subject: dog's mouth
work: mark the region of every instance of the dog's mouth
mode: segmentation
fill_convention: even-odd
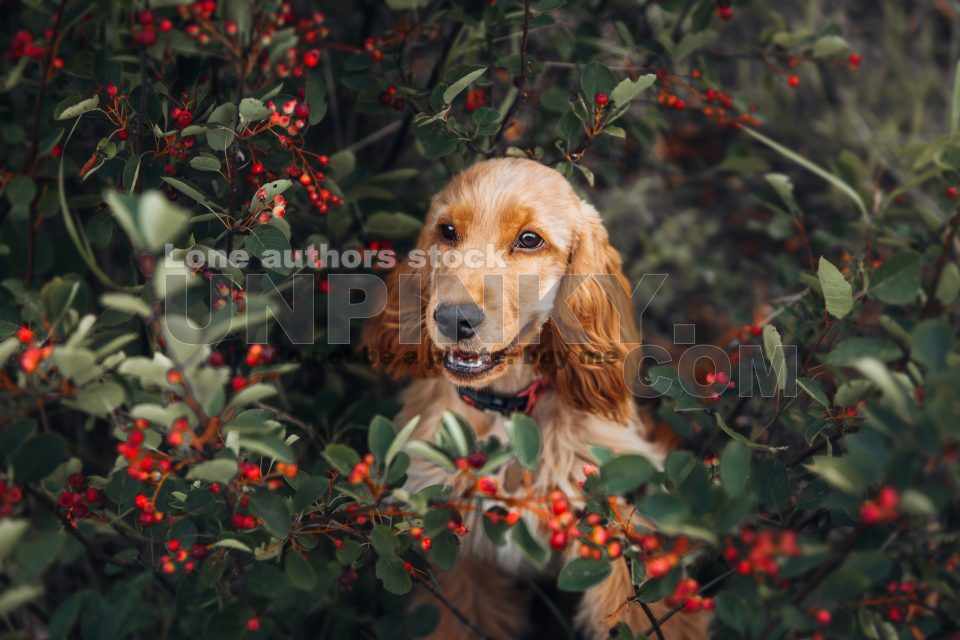
[[[458,378],[466,379],[479,378],[496,368],[505,358],[508,353],[506,349],[495,352],[476,352],[457,349],[452,349],[445,352],[443,363],[446,370]]]

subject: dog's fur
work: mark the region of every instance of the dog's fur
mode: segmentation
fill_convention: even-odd
[[[487,387],[501,393],[514,393],[541,378],[550,385],[531,413],[542,433],[542,459],[536,476],[523,478],[515,464],[500,471],[497,479],[502,492],[546,494],[556,488],[575,498],[593,445],[621,453],[640,453],[660,466],[665,448],[650,439],[649,425],[639,417],[631,397],[627,357],[640,341],[620,260],[594,207],[582,201],[561,174],[539,163],[518,158],[482,161],[459,174],[434,198],[416,248],[485,252],[490,245],[503,253],[502,265],[460,266],[401,264],[387,279],[387,309],[368,323],[363,340],[374,362],[396,378],[411,378],[397,423],[402,425],[415,416],[421,417],[415,438],[432,439],[444,411],[450,410],[468,419],[480,438],[495,436],[506,442],[505,418],[494,412],[475,409],[461,400],[455,386]],[[518,638],[528,630],[525,593],[512,580],[526,565],[514,545],[494,546],[483,532],[479,513],[465,515],[468,529],[456,567],[437,575],[444,595],[491,638]],[[612,575],[585,594],[575,620],[589,638],[603,638],[621,621],[637,632],[651,624],[639,605],[627,603],[633,591],[625,561],[615,561]],[[438,330],[433,314],[439,303],[479,304],[487,316],[476,335],[455,345],[458,350],[503,352],[511,356],[476,378],[466,380],[442,366],[443,353],[454,346]],[[705,638],[708,615],[676,615],[663,626],[664,637],[674,640]],[[416,490],[436,483],[457,484],[457,480],[438,466],[414,459],[409,470],[407,489]],[[441,623],[433,638],[462,638],[470,634],[442,605]],[[533,251],[513,248],[517,236],[531,230],[543,238],[544,246]],[[437,227],[452,223],[458,236],[455,242],[444,241]],[[538,277],[537,296],[531,296],[524,278]],[[662,614],[666,607],[656,602],[653,613]],[[604,275],[600,278],[566,279],[562,277]],[[572,337],[562,324],[580,329]]]

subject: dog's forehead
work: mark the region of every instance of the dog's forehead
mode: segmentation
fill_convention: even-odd
[[[430,223],[435,224],[441,219],[449,220],[465,235],[472,232],[519,231],[522,227],[531,226],[551,233],[555,242],[566,243],[580,211],[579,198],[562,175],[552,169],[534,161],[519,159],[498,159],[479,163],[457,175],[435,198]]]

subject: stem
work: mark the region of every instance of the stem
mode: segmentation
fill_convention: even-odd
[[[665,640],[664,636],[660,627],[660,623],[659,623],[650,607],[644,602],[639,602],[641,607],[651,623],[653,632],[656,634],[658,640]]]
[[[530,8],[530,4],[529,0],[524,0],[524,15],[522,29],[520,51],[520,74],[516,80],[515,85],[517,89],[517,94],[515,99],[504,116],[499,128],[493,140],[491,147],[492,150],[499,144],[509,123],[515,114],[521,102],[525,101],[526,96],[525,89],[527,78],[528,65],[527,64],[527,54],[529,30]]]

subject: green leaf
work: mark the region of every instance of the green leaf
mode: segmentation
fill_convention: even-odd
[[[105,199],[110,208],[111,212],[128,235],[135,246],[152,251],[159,251],[165,244],[174,240],[187,225],[190,218],[189,212],[167,200],[161,192],[156,190],[149,190],[137,198],[111,191],[107,192]]]
[[[924,366],[931,372],[937,372],[947,369],[947,355],[952,351],[954,339],[953,330],[945,318],[931,318],[917,324],[911,334],[910,346],[912,359]]]
[[[536,469],[539,459],[542,444],[540,431],[535,421],[526,414],[514,413],[506,424],[506,429],[513,451],[523,466],[529,469]]]
[[[152,312],[150,308],[142,298],[127,294],[119,293],[107,293],[101,296],[101,302],[105,307],[126,313],[138,315],[145,318],[150,316]]]
[[[647,74],[641,76],[635,81],[628,78],[621,81],[615,86],[610,95],[610,98],[616,106],[622,106],[627,104],[656,83],[656,74]]]
[[[442,96],[444,103],[448,105],[452,103],[458,95],[479,78],[486,72],[486,66],[468,73],[451,84],[444,91]]]
[[[408,442],[404,449],[407,454],[414,458],[422,458],[448,471],[455,471],[456,468],[449,456],[444,452],[432,444],[421,440],[416,440]]]
[[[785,449],[787,447],[773,447],[755,442],[729,427],[719,412],[715,412],[714,417],[718,427],[725,433],[734,440],[750,448],[773,452]]]
[[[380,556],[377,560],[375,570],[377,578],[381,580],[386,591],[396,595],[403,595],[409,592],[412,587],[412,580],[410,576],[404,568],[404,562],[399,558],[395,556]]]
[[[420,230],[422,226],[422,221],[405,213],[397,212],[386,212],[382,211],[372,214],[367,220],[365,226],[366,232],[374,237],[397,240],[401,240],[414,237]]]
[[[22,519],[4,519],[0,521],[0,566],[26,532],[29,526],[29,521]]]
[[[385,465],[389,466],[396,457],[404,448],[419,424],[420,416],[415,416],[404,426],[392,441],[386,453],[384,461]]]
[[[557,585],[560,590],[572,592],[581,592],[604,581],[612,573],[612,567],[610,562],[603,560],[576,558],[565,565],[560,572]]]
[[[935,296],[944,307],[952,305],[960,295],[960,268],[955,262],[948,262],[944,268],[936,287]]]
[[[298,552],[290,548],[285,554],[284,563],[284,572],[291,585],[300,590],[305,591],[311,591],[316,588],[318,581],[318,577],[316,572],[310,562]]]
[[[328,170],[330,175],[338,181],[342,180],[352,174],[356,167],[356,158],[354,153],[349,150],[344,150],[333,154],[329,158]]]
[[[62,110],[59,115],[54,119],[58,120],[63,120],[75,118],[89,111],[96,109],[99,105],[99,94],[95,94],[94,96],[80,101]]]
[[[85,384],[72,399],[64,400],[64,405],[89,414],[100,417],[105,417],[111,413],[118,407],[123,404],[126,398],[123,386],[115,382],[102,382],[93,384]]]
[[[211,545],[212,548],[223,548],[245,552],[252,555],[254,552],[248,545],[236,539],[230,538],[225,538],[216,542]]]
[[[720,477],[724,489],[729,496],[736,497],[742,494],[746,487],[750,476],[752,455],[750,449],[739,442],[732,440],[725,447],[720,458]]]
[[[279,495],[266,491],[259,491],[251,495],[250,504],[251,513],[262,520],[267,531],[277,538],[284,539],[289,533],[291,522],[291,516],[285,500]]]
[[[743,125],[742,130],[746,132],[751,136],[797,164],[825,180],[842,192],[855,203],[862,216],[867,217],[867,209],[860,195],[842,179],[832,174],[821,167],[751,128]]]
[[[921,277],[922,255],[911,251],[905,251],[894,256],[885,262],[873,275],[869,291],[870,296],[888,304],[897,305],[905,305],[913,303],[921,293]]]
[[[428,557],[432,564],[444,571],[452,569],[455,564],[459,551],[459,542],[457,536],[449,531],[444,531],[432,538],[432,546],[428,553]]]
[[[846,280],[841,272],[829,261],[822,257],[819,259],[818,277],[826,304],[827,313],[837,318],[841,319],[850,313],[853,307],[852,285]]]
[[[610,94],[616,86],[616,80],[612,72],[604,65],[596,61],[592,61],[583,66],[580,73],[580,82],[581,90],[589,105],[593,103],[594,97],[599,93],[603,93]]]
[[[857,495],[863,492],[865,484],[864,480],[856,467],[848,457],[814,456],[811,463],[805,465],[808,470],[821,477],[829,484],[844,492]]]
[[[496,109],[489,107],[480,107],[472,113],[471,119],[477,131],[477,135],[491,135],[496,133],[499,129],[501,118],[500,112]]]
[[[271,114],[270,110],[265,106],[263,102],[257,99],[248,97],[241,100],[239,108],[240,121],[241,125],[244,125],[261,121],[269,117]]]
[[[202,462],[192,466],[189,471],[186,477],[189,480],[199,480],[224,484],[228,484],[236,475],[238,466],[236,460],[225,458],[218,458],[216,459]]]
[[[43,594],[43,587],[32,585],[17,585],[9,588],[0,593],[0,616],[5,616],[13,611],[37,598]]]
[[[830,408],[830,402],[822,388],[817,381],[809,378],[800,377],[797,382],[801,389],[819,404],[826,408]]]
[[[630,493],[649,481],[654,474],[656,470],[645,456],[635,454],[619,455],[602,465],[600,469],[600,479],[607,493],[620,495]]]
[[[258,383],[245,388],[233,396],[226,409],[235,409],[262,401],[277,394],[277,389],[273,385],[265,383]]]
[[[189,197],[198,203],[209,209],[222,211],[224,209],[207,198],[200,190],[180,180],[173,178],[164,176],[162,180],[169,185],[178,191]]]
[[[814,45],[813,52],[813,57],[819,59],[832,57],[847,53],[850,49],[850,45],[845,39],[840,36],[834,35],[827,35],[818,39]]]
[[[240,435],[239,442],[240,448],[248,451],[274,459],[281,462],[290,463],[295,461],[294,455],[291,447],[276,435],[268,434],[250,434]],[[226,433],[231,431],[225,428]]]
[[[276,226],[269,224],[262,224],[253,228],[251,233],[245,238],[244,247],[250,254],[263,262],[266,268],[282,273],[289,271],[289,267],[283,265],[282,256],[291,249],[290,242],[284,233]]]
[[[872,357],[884,362],[889,362],[900,358],[902,354],[900,347],[892,341],[880,338],[861,337],[857,336],[844,339],[836,345],[833,349],[824,359],[827,364],[838,367],[852,366],[854,362],[863,357]]]
[[[47,477],[61,464],[69,458],[66,443],[60,436],[49,433],[44,433],[32,437],[21,446],[12,457],[12,463],[16,482],[20,484],[27,484],[39,481]]]
[[[327,88],[326,83],[319,71],[310,71],[307,76],[305,91],[305,95],[309,108],[309,124],[312,126],[322,121],[327,111]]]
[[[386,459],[387,453],[395,437],[395,433],[392,421],[378,414],[371,422],[368,433],[368,447],[375,457],[377,461],[383,463]]]
[[[231,146],[236,136],[235,131],[237,116],[237,106],[233,103],[223,103],[214,109],[207,121],[208,127],[206,134],[207,143],[213,150],[222,152]]]
[[[512,542],[516,544],[525,557],[531,561],[536,567],[540,568],[544,567],[549,557],[547,550],[532,536],[524,520],[520,519],[511,529],[509,535]]]
[[[323,456],[331,465],[344,474],[349,474],[357,463],[360,462],[360,456],[351,448],[342,444],[334,443],[329,445],[324,449]]]
[[[219,172],[221,167],[220,161],[215,157],[209,154],[201,154],[191,158],[189,164],[191,168],[202,171],[215,172]]]
[[[787,370],[786,360],[781,337],[779,332],[773,324],[768,324],[763,327],[762,339],[764,353],[772,365],[774,372],[778,390],[784,390],[786,386]]]

